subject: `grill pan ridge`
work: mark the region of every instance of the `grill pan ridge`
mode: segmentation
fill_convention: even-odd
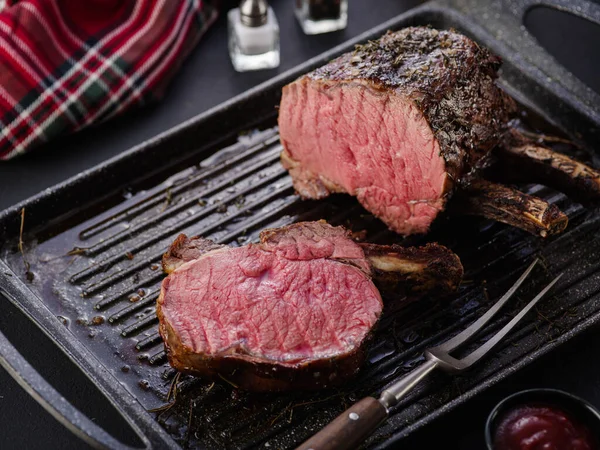
[[[275,105],[279,102],[280,87],[303,72],[352,47],[348,44],[331,52],[132,151],[9,210],[0,215],[0,291],[33,320],[82,368],[124,415],[148,448],[188,446],[211,448],[294,447],[355,400],[382,389],[421,361],[421,350],[456,334],[503,292],[535,254],[545,262],[522,293],[524,300],[558,272],[566,272],[550,298],[498,349],[497,354],[465,376],[451,380],[442,373],[411,393],[368,442],[369,447],[385,448],[600,321],[600,213],[572,202],[562,194],[537,184],[524,188],[558,206],[569,216],[570,224],[564,234],[544,241],[509,227],[479,219],[445,216],[426,239],[448,245],[461,257],[467,274],[458,294],[442,300],[427,298],[411,303],[402,298],[386,297],[384,314],[359,376],[337,389],[323,392],[256,395],[239,391],[225,380],[214,383],[188,376],[178,377],[168,365],[157,327],[154,306],[162,277],[160,256],[178,233],[200,234],[222,243],[240,245],[257,240],[260,230],[302,220],[323,219],[358,230],[367,230],[367,240],[380,243],[398,242],[413,245],[426,241],[421,238],[401,238],[391,233],[347,195],[303,203],[294,194],[290,178],[280,165]],[[532,111],[524,119],[531,127],[556,131],[549,123],[561,125],[577,123],[578,140],[589,147],[595,145],[593,118],[539,86],[536,80],[521,69],[519,58],[505,55],[488,33],[454,10],[430,4],[413,10],[356,39],[361,41],[404,26],[428,24],[442,28],[455,27],[505,57],[501,85]],[[121,446],[67,408],[56,413],[71,422],[93,445]],[[25,209],[24,251],[34,279],[28,282],[18,244],[21,207]],[[482,333],[481,340],[503,325],[523,305],[520,299]],[[169,392],[174,381],[178,389],[173,407],[154,413],[146,411],[169,403]],[[554,117],[542,107],[553,101],[560,105],[561,117]],[[14,375],[34,379],[25,364]],[[6,360],[9,346],[0,334],[0,348]],[[571,147],[557,149],[573,152]]]

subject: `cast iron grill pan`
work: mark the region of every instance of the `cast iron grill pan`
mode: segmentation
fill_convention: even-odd
[[[280,88],[284,78],[215,113],[86,174],[79,179],[6,212],[0,219],[6,243],[0,248],[2,265],[0,289],[47,331],[76,361],[89,356],[107,371],[101,375],[89,367],[83,369],[101,386],[117,385],[115,404],[133,401],[134,407],[125,415],[148,428],[146,446],[178,445],[207,448],[294,447],[352,403],[365,395],[374,394],[420,362],[423,349],[450,338],[485,310],[490,302],[503,293],[535,255],[544,262],[510,308],[481,334],[482,339],[507,322],[529,296],[559,272],[566,272],[549,299],[481,365],[462,378],[440,374],[408,396],[368,442],[369,447],[386,446],[437,417],[598,321],[600,314],[600,213],[572,202],[562,194],[540,185],[519,186],[523,189],[559,206],[569,217],[569,226],[563,234],[545,241],[506,226],[481,219],[447,216],[438,221],[427,239],[445,244],[460,256],[467,273],[458,293],[446,299],[425,298],[415,301],[387,295],[384,314],[359,376],[337,389],[319,392],[258,395],[240,391],[224,379],[215,383],[190,376],[177,377],[168,364],[157,328],[155,304],[163,274],[160,267],[160,256],[179,233],[202,236],[234,246],[256,241],[261,230],[303,220],[324,220],[360,231],[366,229],[368,242],[414,244],[426,242],[423,238],[402,238],[390,232],[349,196],[337,195],[323,201],[300,201],[294,194],[290,177],[279,163],[280,146],[275,125]],[[552,120],[551,112],[536,110],[540,102],[528,88],[533,82],[507,60],[501,84],[524,104],[523,121],[531,130],[562,133],[540,117]],[[441,28],[455,27],[490,46],[454,13],[428,5],[395,21],[386,28],[428,23]],[[24,251],[31,272],[27,276],[18,246],[21,208],[25,208]],[[168,392],[177,381],[174,406],[158,412],[145,412],[169,403]],[[564,144],[556,149],[589,160],[590,155]],[[81,188],[90,185],[90,196]],[[580,116],[581,127],[589,119]],[[152,173],[143,169],[151,163]]]

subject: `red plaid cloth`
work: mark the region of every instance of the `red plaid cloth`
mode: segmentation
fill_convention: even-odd
[[[57,136],[79,130],[93,123],[105,120],[134,106],[142,105],[161,97],[169,81],[204,32],[216,17],[216,10],[205,0],[0,0],[0,159],[9,159]]]

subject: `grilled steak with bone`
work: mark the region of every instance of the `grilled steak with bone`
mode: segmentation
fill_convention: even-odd
[[[485,165],[492,150],[501,142],[505,144],[511,116],[516,110],[515,102],[495,84],[500,59],[459,33],[424,27],[411,27],[395,32],[389,32],[378,40],[362,45],[284,87],[279,113],[279,127],[283,151],[280,159],[292,176],[296,190],[304,198],[318,199],[340,191],[357,197],[361,204],[395,231],[402,234],[424,233],[446,205],[453,192],[469,186],[479,175],[479,169]],[[468,212],[484,215],[544,236],[561,231],[566,225],[566,216],[559,217],[560,226],[539,226],[539,220],[530,218],[546,203],[541,200],[523,201],[521,193],[488,185],[494,191],[484,195],[485,201],[472,201]],[[537,209],[531,213],[524,209],[518,214],[499,214],[506,202],[525,208],[533,204]],[[482,194],[480,185],[470,191],[474,195]],[[519,152],[523,157],[531,157],[531,153]],[[592,193],[600,197],[600,189]],[[492,202],[500,202],[490,209]]]
[[[456,288],[462,276],[462,267],[457,256],[444,247],[434,244],[418,249],[358,244],[351,239],[348,230],[321,222],[305,222],[262,232],[260,243],[236,248],[217,245],[205,239],[179,236],[163,258],[163,267],[169,275],[163,282],[157,305],[160,328],[171,365],[179,371],[213,377],[219,375],[243,388],[256,391],[295,389],[312,389],[334,385],[356,373],[363,360],[365,345],[381,314],[383,306],[380,294],[370,278],[377,273],[387,282],[394,273],[407,282],[421,280],[429,287]]]

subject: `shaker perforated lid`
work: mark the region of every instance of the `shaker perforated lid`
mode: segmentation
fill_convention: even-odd
[[[268,4],[266,0],[242,0],[240,4],[240,19],[243,24],[250,27],[258,27],[266,24],[267,20]]]

